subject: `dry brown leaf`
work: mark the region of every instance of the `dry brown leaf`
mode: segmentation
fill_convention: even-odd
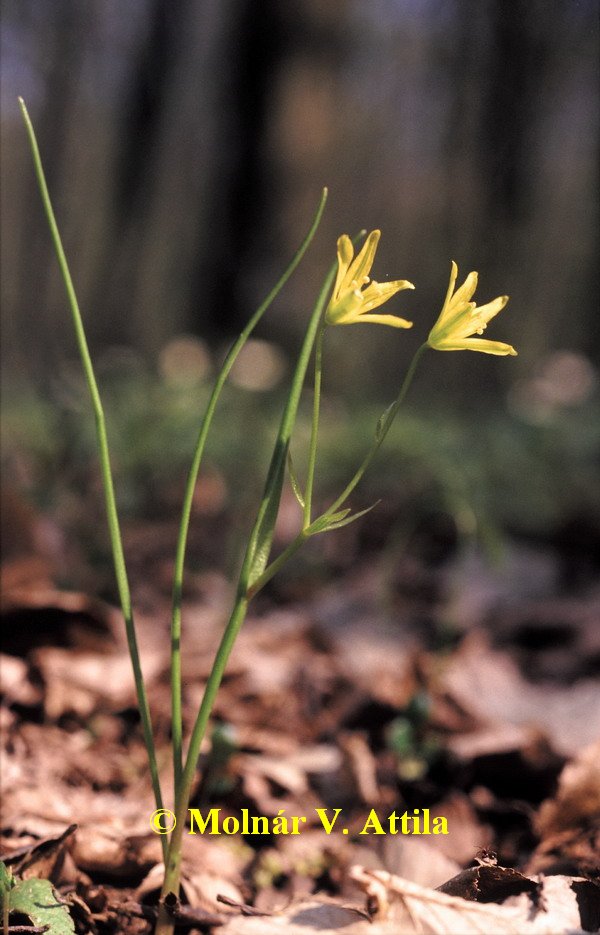
[[[346,755],[356,788],[357,796],[360,801],[369,805],[373,805],[381,802],[381,794],[377,780],[377,762],[369,746],[366,735],[359,732],[344,732],[339,739],[339,745]]]
[[[554,797],[542,803],[537,817],[536,828],[541,836],[580,826],[590,819],[600,819],[600,740],[581,751],[577,757],[565,766],[559,778],[558,791]]]
[[[438,886],[437,890],[445,894],[481,903],[503,903],[508,897],[521,894],[523,892],[534,894],[536,900],[540,887],[539,883],[527,877],[514,869],[498,865],[496,857],[484,849],[482,853],[483,857],[476,857],[477,865],[461,871],[455,876]]]
[[[418,838],[408,838],[401,835],[390,837],[386,836],[383,843],[383,852],[385,869],[389,872],[416,883],[422,886],[435,888],[460,871],[460,864],[446,856],[438,847]]]
[[[563,877],[548,878],[544,883],[544,893],[548,910],[534,910],[530,899],[525,895],[513,898],[513,905],[480,904],[445,895],[379,871],[368,872],[356,867],[355,878],[363,887],[374,904],[387,907],[387,918],[376,918],[371,922],[362,917],[358,910],[332,902],[314,899],[295,904],[272,916],[256,918],[243,916],[229,920],[220,931],[223,935],[309,935],[313,932],[323,935],[449,935],[560,935],[583,935],[577,899],[571,879]]]
[[[398,929],[371,923],[361,909],[340,905],[332,901],[321,900],[314,898],[297,903],[280,912],[270,916],[252,917],[241,915],[230,919],[219,931],[219,935],[292,935],[309,935],[313,932],[319,935],[402,935]]]
[[[600,871],[600,743],[596,743],[582,751],[577,758],[566,765],[560,776],[556,795],[542,803],[535,820],[535,828],[542,840],[528,863],[528,872],[579,873],[597,877]]]
[[[368,580],[370,575],[366,572],[361,575],[354,575],[342,589],[338,586],[320,595],[313,610],[316,619],[318,632],[325,635],[331,645],[337,664],[346,677],[368,696],[395,707],[405,707],[414,691],[413,664],[416,643],[400,630],[397,620],[373,610],[377,605],[376,593],[381,593],[380,585]]]
[[[74,713],[83,719],[100,709],[114,710],[135,704],[135,693],[130,659],[125,653],[102,655],[95,653],[80,653],[58,648],[42,647],[33,654],[34,662],[41,672],[45,683],[44,709],[49,719],[56,720],[66,713]],[[163,669],[165,660],[162,650],[142,653],[142,665],[147,686],[152,683]]]
[[[526,893],[511,899],[510,904],[481,904],[428,889],[382,871],[367,871],[357,866],[352,873],[354,879],[365,891],[371,904],[385,920],[381,932],[391,935],[402,935],[412,933],[428,933],[432,935],[535,935],[572,935],[583,930],[577,895],[573,887],[580,882],[594,887],[586,881],[575,881],[566,877],[545,878],[542,882],[542,896],[536,905]]]
[[[5,651],[24,656],[33,646],[68,645],[92,649],[96,652],[101,653],[114,650],[115,645],[125,647],[124,631],[119,611],[102,601],[84,593],[57,589],[51,582],[45,580],[32,584],[19,582],[11,588],[4,579],[1,595],[1,611],[5,633],[4,646]]]
[[[539,732],[528,726],[521,726],[505,723],[487,724],[479,729],[450,737],[447,742],[448,748],[458,757],[462,760],[468,761],[478,757],[518,751],[530,746],[539,739]]]
[[[492,723],[507,723],[518,726],[532,726],[542,731],[550,740],[555,750],[566,756],[571,756],[600,737],[600,683],[591,679],[581,680],[568,687],[558,686],[554,683],[531,684],[522,677],[514,661],[507,653],[494,651],[490,648],[486,637],[479,631],[467,636],[446,668],[443,677],[445,687],[465,709],[474,711],[478,717]]]
[[[101,874],[104,878],[137,880],[161,859],[161,847],[157,836],[149,832],[142,835],[126,835],[123,823],[119,822],[112,827],[94,825],[80,828],[75,837],[72,852],[77,866],[91,874]]]
[[[34,877],[49,879],[56,883],[60,875],[64,861],[66,845],[76,830],[77,825],[71,825],[60,834],[55,836],[32,843],[20,851],[13,851],[9,858],[3,857],[6,863],[10,865],[13,873],[23,878]]]
[[[40,704],[42,698],[42,693],[39,686],[34,686],[29,679],[29,665],[25,660],[19,657],[4,654],[0,654],[0,664],[1,690],[4,697],[9,704],[17,704],[29,707]]]

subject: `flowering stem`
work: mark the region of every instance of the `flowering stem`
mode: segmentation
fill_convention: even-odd
[[[35,133],[24,102],[20,97],[19,101],[29,140],[38,184],[61,274],[67,295],[84,372],[91,398],[95,419],[97,444],[99,455],[112,553],[120,602],[124,618],[128,645],[133,671],[145,745],[148,755],[152,785],[157,808],[162,809],[162,798],[153,735],[151,717],[142,672],[130,594],[111,470],[105,418],[98,387],[93,368],[79,306],[47,186]],[[167,846],[163,841],[163,853]]]
[[[311,521],[312,501],[316,460],[321,395],[323,343],[325,328],[325,323],[322,319],[319,329],[315,346],[315,363],[314,382],[313,409],[307,477],[304,499],[303,522],[303,531],[309,526]]]
[[[428,344],[423,344],[416,352],[411,362],[397,398],[384,415],[382,423],[379,428],[376,442],[363,461],[360,467],[350,482],[339,497],[327,510],[323,516],[331,515],[337,511],[357,485],[381,446],[406,395],[416,371],[420,359]],[[294,539],[278,557],[268,565],[261,575],[254,582],[248,594],[252,596],[256,595],[295,554],[313,534],[313,529],[323,517],[319,517],[313,523],[303,528]]]
[[[171,708],[173,760],[175,793],[177,797],[182,774],[182,699],[181,676],[181,609],[183,576],[189,525],[193,502],[194,492],[207,438],[218,400],[226,380],[237,357],[259,321],[293,273],[303,257],[315,234],[321,219],[327,198],[327,188],[322,193],[316,213],[308,233],[290,263],[277,283],[256,311],[228,353],[216,381],[203,418],[186,485],[176,553],[172,602],[171,635]]]
[[[249,598],[254,597],[278,572],[296,553],[311,535],[310,526],[301,530],[293,540],[267,567],[251,586],[248,591]]]
[[[165,873],[158,919],[155,935],[171,935],[173,928],[173,921],[165,909],[163,902],[165,896],[172,892],[179,894],[183,835],[185,831],[187,811],[201,745],[212,709],[232,647],[246,616],[248,601],[243,597],[238,597],[220,643],[204,693],[190,740],[189,750],[176,797],[175,808],[176,823],[170,838],[165,865]]]
[[[366,456],[351,480],[340,495],[328,509],[324,515],[332,515],[342,506],[362,478],[385,439],[399,409],[403,402],[414,377],[418,364],[422,355],[429,345],[425,343],[418,348],[412,359],[398,395],[396,399],[384,414],[378,426],[376,441]]]
[[[202,742],[210,715],[233,645],[245,618],[250,599],[256,591],[250,582],[255,571],[262,536],[270,544],[268,517],[275,516],[281,493],[281,479],[290,439],[295,422],[302,389],[324,307],[336,268],[332,268],[326,278],[311,317],[299,356],[275,445],[260,507],[249,540],[239,578],[234,606],[217,651],[190,739],[188,752],[176,797],[175,812],[176,822],[168,847],[156,935],[171,935],[173,924],[164,905],[164,899],[171,892],[178,894],[180,881],[182,843],[190,796]]]

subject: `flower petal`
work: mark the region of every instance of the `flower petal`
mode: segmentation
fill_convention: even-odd
[[[406,329],[412,327],[414,323],[393,315],[378,314],[374,315],[362,314],[356,316],[352,321],[344,322],[339,323],[353,323],[357,324],[364,323],[374,323],[392,326],[393,327]]]
[[[337,244],[338,270],[332,295],[337,299],[342,285],[348,271],[349,266],[352,261],[354,254],[354,248],[351,240],[348,235],[344,234],[338,239]]]
[[[367,237],[364,244],[356,258],[348,270],[348,276],[349,280],[356,281],[359,288],[362,284],[362,280],[364,276],[368,276],[374,261],[375,254],[381,234],[381,230],[373,230]]]
[[[459,307],[468,303],[471,299],[476,289],[478,281],[478,273],[472,270],[468,275],[464,282],[456,291],[452,297],[450,305],[458,310]]]
[[[370,311],[378,307],[386,302],[394,295],[398,292],[404,289],[415,289],[414,285],[408,281],[404,280],[382,283],[372,282],[362,293],[362,302],[361,313]]]
[[[509,300],[509,296],[501,296],[482,306],[477,306],[473,311],[473,319],[481,320],[485,325],[504,308]]]
[[[452,296],[458,273],[458,268],[455,261],[451,261],[451,271],[448,289],[441,311],[435,326],[434,327],[444,324],[450,315],[453,314],[452,301]]]
[[[435,345],[436,349],[444,351],[471,350],[501,356],[517,356],[517,351],[510,345],[500,342],[481,339],[470,338],[461,340],[449,340]]]
[[[456,263],[453,259],[451,262],[451,272],[450,277],[449,284],[443,308],[445,309],[449,303],[453,293],[458,273],[458,268]]]

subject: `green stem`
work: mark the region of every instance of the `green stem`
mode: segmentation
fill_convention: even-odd
[[[247,602],[245,598],[239,598],[236,602],[221,641],[206,687],[190,740],[189,749],[175,805],[176,824],[170,838],[167,857],[165,863],[165,875],[162,893],[162,900],[169,892],[179,893],[183,835],[185,831],[187,811],[201,745],[212,709],[232,647],[246,616]],[[169,935],[173,930],[173,921],[161,904],[155,935]]]
[[[153,790],[157,808],[162,808],[162,800],[149,706],[142,673],[119,523],[112,477],[105,418],[91,359],[79,306],[47,186],[35,133],[24,102],[20,97],[19,102],[29,139],[37,179],[52,239],[66,291],[75,330],[76,338],[86,380],[90,394],[95,418],[97,442],[104,490],[108,524],[115,571],[121,607],[123,613],[145,743],[148,755]]]
[[[354,489],[364,474],[384,440],[404,399],[409,388],[421,357],[428,345],[424,343],[414,355],[397,398],[385,414],[382,426],[381,425],[376,443],[366,456],[357,472],[342,493],[323,515],[330,515],[336,512]],[[302,546],[312,534],[310,525],[303,528],[297,536],[275,560],[269,564],[262,574],[254,581],[248,592],[249,598],[255,596],[293,556]]]
[[[335,265],[329,272],[324,282],[312,314],[298,360],[287,402],[282,417],[259,512],[251,534],[240,576],[238,593],[246,596],[254,583],[251,579],[256,569],[256,555],[259,535],[262,531],[265,517],[272,509],[274,495],[280,498],[281,488],[279,480],[283,475],[290,440],[297,414],[302,388],[326,301],[329,294],[335,273]]]
[[[303,529],[307,528],[311,523],[312,502],[318,435],[321,396],[323,343],[325,328],[325,322],[321,321],[315,347],[315,362],[313,408],[307,477],[305,493],[305,502],[303,520]]]
[[[180,785],[183,766],[182,759],[182,699],[181,676],[181,610],[183,577],[189,526],[195,488],[207,438],[220,394],[235,361],[252,332],[264,314],[300,263],[318,228],[324,209],[328,191],[324,187],[314,219],[307,234],[292,260],[277,283],[254,314],[228,353],[216,381],[203,418],[186,485],[175,560],[171,626],[171,703],[174,780],[176,797]]]
[[[2,885],[2,931],[3,935],[9,935],[9,916],[10,912],[9,899],[9,888]]]
[[[277,557],[274,561],[269,564],[265,570],[248,589],[247,595],[250,600],[259,592],[298,551],[310,536],[310,526],[305,529],[302,529],[294,539]]]
[[[344,503],[362,478],[384,441],[411,384],[419,362],[422,355],[429,345],[425,343],[418,348],[412,359],[397,398],[384,415],[382,423],[379,427],[376,441],[351,480],[339,496],[327,510],[325,515],[330,515],[336,512]]]
[[[265,517],[273,506],[273,499],[280,496],[279,479],[285,466],[286,453],[296,417],[302,389],[324,307],[335,275],[335,266],[327,275],[311,317],[299,356],[290,391],[282,417],[269,469],[262,501],[248,543],[238,582],[235,603],[216,655],[190,739],[188,752],[176,800],[175,811],[176,822],[169,844],[156,935],[170,935],[174,927],[163,904],[164,897],[171,892],[179,893],[182,844],[190,796],[202,742],[210,715],[233,645],[245,618],[252,590],[249,582],[255,567],[259,535],[264,529]]]

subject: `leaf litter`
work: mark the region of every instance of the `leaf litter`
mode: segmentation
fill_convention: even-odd
[[[600,807],[600,691],[596,674],[577,660],[582,647],[594,647],[590,592],[545,604],[526,592],[502,611],[497,587],[487,604],[481,588],[464,630],[444,647],[432,645],[457,605],[447,579],[425,560],[401,558],[394,571],[363,553],[354,530],[354,556],[334,585],[308,581],[305,600],[294,582],[275,583],[260,599],[235,648],[214,712],[213,737],[203,744],[201,770],[191,805],[202,810],[220,807],[222,815],[309,815],[303,834],[292,836],[187,836],[182,891],[171,907],[179,931],[242,935],[308,932],[383,935],[419,932],[593,932],[599,925]],[[8,630],[2,666],[3,806],[2,860],[25,887],[41,881],[76,933],[150,933],[162,872],[160,841],[147,824],[153,805],[130,670],[117,613],[107,603],[57,587],[49,565],[27,556],[11,560],[2,608]],[[185,602],[184,717],[189,726],[200,698],[227,607],[228,587],[218,574],[192,575]],[[168,687],[165,628],[168,611],[167,574],[146,575],[138,594],[142,661],[148,679],[166,795],[169,800]],[[449,836],[361,835],[371,808],[380,816],[425,808],[448,817]],[[556,633],[558,615],[574,633],[554,648],[549,680],[548,641],[539,638],[544,616]],[[342,808],[349,834],[325,833],[314,813],[316,808]],[[147,565],[164,563],[161,543],[147,554]],[[532,666],[536,638],[545,661]],[[542,676],[531,682],[519,664]],[[322,554],[333,562],[330,541]]]

